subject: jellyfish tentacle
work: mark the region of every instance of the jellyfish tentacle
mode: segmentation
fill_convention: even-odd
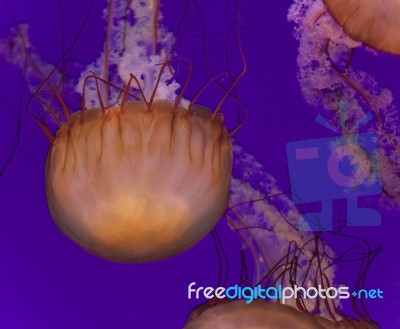
[[[129,91],[132,82],[134,78],[133,74],[132,73],[128,82],[128,83],[123,91],[123,96],[120,107],[121,107],[121,111],[119,112],[123,113],[125,112],[128,99]]]
[[[191,111],[193,107],[196,103],[201,94],[203,94],[206,89],[215,81],[219,79],[223,79],[228,75],[226,74],[228,73],[224,72],[217,75],[216,75],[207,81],[197,92],[193,97],[188,107],[188,111]]]
[[[160,0],[151,0],[149,3],[150,8],[153,12],[153,55],[155,55],[157,51],[158,39],[158,28],[159,14],[160,4]],[[155,5],[154,3],[155,1]]]
[[[227,90],[226,89],[225,93],[216,106],[213,112],[213,119],[220,113],[222,105],[223,105],[225,101],[231,94],[239,82],[243,77],[246,73],[247,69],[247,63],[242,46],[242,45],[239,26],[238,25],[237,34],[237,43],[239,51],[240,58],[242,62],[242,66],[243,65],[241,70],[234,79]],[[240,14],[238,10],[237,16],[238,24],[240,19]]]

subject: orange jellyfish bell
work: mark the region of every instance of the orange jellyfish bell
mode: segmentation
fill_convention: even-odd
[[[272,329],[353,329],[376,329],[380,328],[374,323],[369,321],[358,321],[348,318],[333,322],[321,316],[313,316],[303,310],[302,312],[293,307],[283,304],[261,300],[254,300],[249,304],[243,300],[236,300],[226,302],[222,300],[217,304],[213,306],[207,305],[202,305],[198,307],[192,312],[184,329]]]
[[[397,0],[323,0],[329,12],[333,17],[343,28],[346,33],[354,39],[363,43],[372,48],[397,55],[400,55],[400,2]]]
[[[235,301],[221,304],[208,308],[200,314],[190,317],[188,323],[183,329],[207,329],[211,328],[216,329],[290,329],[294,328],[299,329],[325,329],[325,327],[317,323],[310,315],[299,312],[292,307],[280,304],[256,300],[249,304],[242,300]]]
[[[125,107],[113,106],[105,112],[95,109],[73,115],[70,121],[59,129],[48,153],[46,168],[46,184],[48,203],[54,221],[65,234],[83,248],[103,258],[124,262],[141,262],[162,259],[179,253],[195,244],[211,230],[225,210],[227,202],[232,161],[231,143],[220,118],[214,118],[208,109],[194,106],[191,110],[176,108],[167,101],[155,101],[149,108],[144,101],[127,103]]]

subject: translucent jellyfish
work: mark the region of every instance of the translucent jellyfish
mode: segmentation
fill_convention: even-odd
[[[309,230],[295,206],[285,193],[278,187],[276,179],[264,169],[262,165],[251,155],[238,145],[234,145],[234,155],[233,176],[231,186],[231,196],[226,218],[231,228],[239,234],[254,266],[253,271],[248,271],[246,265],[239,285],[247,287],[299,287],[306,289],[313,287],[320,287],[326,289],[333,287],[341,287],[335,281],[335,272],[351,262],[360,264],[359,275],[355,280],[354,289],[361,289],[365,281],[367,268],[380,249],[372,250],[366,242],[353,239],[358,243],[351,248],[360,252],[355,256],[350,256],[351,252],[341,250],[339,258],[326,242],[326,237],[321,232],[315,233]],[[354,316],[350,316],[342,311],[339,299],[317,298],[308,298],[304,295],[297,298],[283,300],[279,298],[269,299],[254,298],[250,303],[238,300],[213,299],[195,309],[190,316],[186,328],[295,328],[372,328],[378,328],[366,311],[362,300],[353,299]],[[350,238],[332,232],[338,247]]]
[[[28,107],[51,142],[45,168],[47,199],[52,217],[62,232],[84,249],[106,259],[123,262],[143,262],[162,259],[175,255],[191,247],[210,231],[225,211],[228,199],[232,159],[230,135],[224,126],[220,110],[224,101],[243,73],[239,74],[213,111],[195,104],[197,95],[190,102],[182,97],[188,80],[181,86],[175,79],[175,65],[190,67],[190,63],[174,53],[175,38],[161,23],[160,1],[133,1],[111,0],[103,15],[107,24],[104,51],[97,60],[82,71],[79,80],[69,79],[64,69],[78,39],[57,65],[51,65],[40,59],[29,42],[27,25],[21,24],[13,28],[7,42],[3,43],[1,53],[7,61],[22,68],[27,58],[28,66],[26,76],[33,95]],[[37,113],[32,110],[35,101],[43,108]],[[77,112],[71,94],[81,102]],[[52,133],[50,119],[57,124],[56,134]]]
[[[372,75],[353,67],[352,62],[354,51],[363,46],[362,42],[353,39],[344,32],[342,28],[329,13],[322,0],[295,0],[288,13],[288,19],[295,24],[294,35],[299,42],[297,62],[299,83],[305,100],[319,111],[319,117],[328,128],[343,136],[348,136],[349,140],[354,136],[360,133],[370,133],[377,137],[379,164],[382,181],[382,187],[381,204],[388,209],[398,208],[400,204],[399,175],[400,165],[398,147],[399,143],[398,130],[398,112],[393,103],[393,96],[390,90],[379,87],[378,83]],[[366,1],[365,7],[373,7],[372,2]],[[382,5],[380,10],[389,10],[386,6]],[[377,18],[376,22],[382,20]],[[360,4],[360,8],[365,6]],[[353,4],[356,2],[348,1]]]
[[[398,1],[394,0],[382,0],[378,1],[370,0],[323,0],[333,18],[343,27],[344,31],[354,39],[362,42],[368,46],[378,50],[398,55],[400,55],[400,37],[399,33],[400,23],[398,18],[400,11],[400,5]]]

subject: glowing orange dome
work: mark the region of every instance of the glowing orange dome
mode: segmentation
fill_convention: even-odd
[[[208,109],[196,106],[189,110],[175,107],[168,101],[156,101],[149,107],[144,101],[126,103],[123,108],[115,106],[105,111],[94,109],[73,115],[70,122],[60,128],[48,154],[46,168],[46,184],[49,209],[58,227],[77,244],[94,254],[107,259],[123,262],[142,262],[161,259],[180,253],[195,244],[211,230],[225,210],[227,202],[232,162],[231,142],[220,118],[212,116]]]

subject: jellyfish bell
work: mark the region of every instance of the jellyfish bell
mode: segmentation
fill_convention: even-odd
[[[137,101],[121,106],[115,106],[105,111],[93,109],[72,116],[70,122],[65,124],[59,129],[48,153],[46,168],[46,186],[49,209],[55,222],[64,233],[83,248],[103,258],[124,262],[142,262],[161,259],[180,253],[195,244],[211,230],[223,213],[227,204],[232,158],[231,146],[228,134],[220,118],[213,118],[209,110],[195,106],[189,110],[174,106],[167,101],[155,101],[149,108],[145,102]]]
[[[368,46],[375,49],[400,56],[400,21],[399,17],[400,13],[400,2],[396,0],[323,0],[329,12],[333,17],[343,28],[346,33],[354,39],[362,42]]]
[[[206,87],[220,76],[212,77],[189,101],[183,98],[188,79],[182,85],[174,79],[181,76],[174,69],[173,61],[183,73],[186,62],[190,76],[191,61],[174,56],[175,37],[161,24],[160,1],[109,0],[103,15],[107,24],[104,50],[94,62],[86,65],[78,78],[69,72],[67,66],[72,62],[71,55],[86,25],[80,29],[74,42],[65,52],[58,64],[50,64],[40,58],[29,39],[27,24],[18,24],[12,28],[8,43],[0,49],[7,62],[26,70],[25,76],[32,95],[28,104],[28,109],[51,142],[45,166],[46,191],[49,209],[54,221],[64,234],[86,250],[105,259],[121,262],[143,262],[161,260],[187,250],[206,235],[221,217],[227,206],[232,160],[231,133],[225,128],[220,109],[245,70],[227,87],[213,111],[195,104]],[[75,102],[81,105],[77,109]]]
[[[248,304],[245,300],[240,300],[228,301],[222,300],[216,302],[203,304],[195,308],[190,315],[184,329],[274,329],[290,329],[294,328],[299,329],[380,329],[373,321],[359,320],[347,318],[337,321],[333,321],[321,316],[314,316],[306,312],[301,312],[294,307],[276,302],[261,300],[255,300]]]
[[[221,329],[286,329],[290,328],[303,329],[326,329],[317,323],[312,317],[305,313],[301,313],[290,306],[258,300],[248,304],[244,301],[238,300],[232,302],[221,304],[207,308],[201,314],[194,318],[190,319],[184,329],[206,329],[210,328]]]

